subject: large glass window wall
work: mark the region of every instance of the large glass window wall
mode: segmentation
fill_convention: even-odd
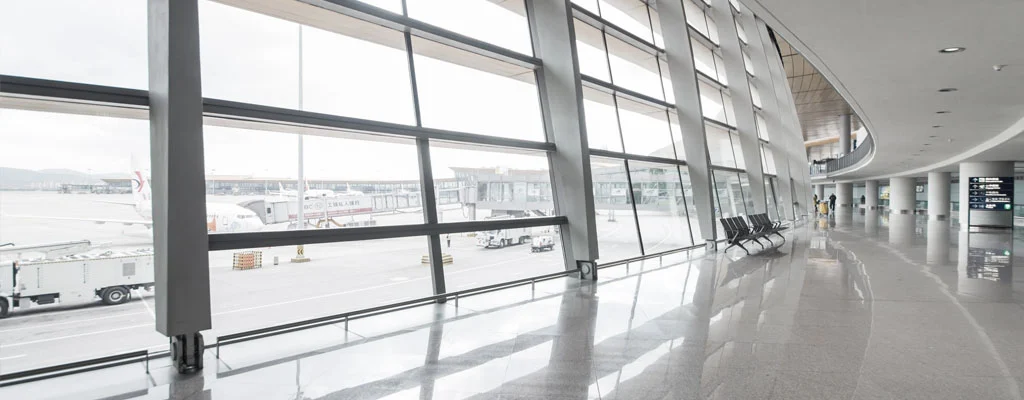
[[[343,238],[334,243],[274,245],[248,244],[209,252],[214,336],[433,295],[439,278],[448,293],[565,270],[557,216],[548,141],[542,114],[530,28],[524,1],[459,0],[440,4],[424,0],[363,0],[396,16],[384,25],[341,14],[331,16],[333,23],[250,4],[200,1],[202,95],[265,118],[207,114],[204,123],[206,220],[212,243],[243,231],[237,238],[259,237],[267,232],[297,240],[289,231],[307,230]],[[600,263],[677,249],[702,240],[683,149],[683,131],[676,112],[658,16],[648,2],[627,0],[573,0],[600,18],[601,29],[574,19],[588,141],[596,156],[590,158]],[[152,251],[149,195],[136,189],[149,186],[149,127],[143,109],[125,110],[90,104],[90,110],[64,114],[0,107],[0,191],[0,244],[89,240],[95,253]],[[145,1],[82,1],[43,6],[23,2],[0,5],[0,50],[19,57],[0,57],[0,74],[137,89],[148,88]],[[143,348],[164,348],[167,339],[153,332],[152,292],[145,282],[132,290],[128,308],[93,309],[62,300],[30,311],[23,331],[0,329],[0,358],[5,360],[3,373]],[[703,74],[699,88],[713,170],[715,218],[751,213],[754,205],[745,176],[722,59],[718,52],[719,31],[704,2],[685,0],[687,23],[703,37],[691,40],[695,68]],[[96,341],[102,334],[66,311],[77,309],[114,315],[119,322],[102,328],[123,332],[116,343]],[[34,333],[30,324],[53,316],[65,318],[76,339],[64,340],[59,332]],[[406,226],[419,234],[369,240],[347,237],[380,226]],[[442,38],[399,27],[403,16],[440,28]],[[26,358],[11,367],[10,355],[35,346],[51,356]],[[441,245],[443,271],[432,277],[430,243]],[[765,180],[769,213],[779,205],[774,181]],[[775,173],[770,146],[761,146],[765,173]],[[438,228],[454,222],[475,228],[446,234]],[[431,173],[434,198],[425,198],[421,179]],[[759,136],[767,140],[762,116],[757,117]],[[437,215],[423,215],[432,204]],[[455,18],[469,11],[475,18]]]

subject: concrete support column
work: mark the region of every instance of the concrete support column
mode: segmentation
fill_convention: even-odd
[[[180,372],[191,372],[202,368],[203,347],[200,332],[212,328],[209,271],[209,246],[206,220],[202,92],[201,87],[198,0],[148,0],[148,50],[152,203],[155,280],[155,325],[157,331],[171,338],[173,363]]]
[[[869,180],[865,182],[865,210],[877,210],[879,207],[879,180]]]
[[[930,172],[928,175],[928,218],[931,220],[945,221],[949,219],[951,202],[950,200],[951,190],[951,173],[947,172]]]
[[[746,47],[756,78],[749,81],[761,93],[763,110],[762,115],[766,124],[763,128],[767,130],[771,143],[769,147],[773,155],[776,172],[778,177],[775,189],[783,210],[782,219],[795,219],[793,204],[794,200],[791,189],[790,154],[786,151],[787,135],[781,121],[780,106],[777,97],[773,95],[774,91],[770,68],[767,57],[774,55],[777,59],[778,55],[774,47],[766,48],[760,38],[755,18],[752,13],[747,12],[735,15],[737,23],[748,35],[749,42]]]
[[[692,185],[694,206],[697,212],[699,232],[693,232],[694,241],[717,239],[717,231],[713,204],[714,192],[702,115],[697,81],[692,78],[696,75],[689,38],[689,34],[682,3],[677,0],[657,0],[658,15],[665,44],[665,56],[678,112],[679,122],[682,131],[691,133],[683,135],[683,143],[689,176]]]
[[[845,155],[851,152],[852,148],[851,143],[852,128],[851,115],[849,114],[840,115],[840,136],[839,140],[840,148],[840,154]]]
[[[1014,161],[997,161],[995,162],[969,162],[961,163],[959,167],[959,218],[962,231],[969,231],[969,225],[977,226],[1008,227],[1013,227],[1013,211],[969,210],[970,187],[970,178],[987,177],[1014,177]]]
[[[916,202],[916,180],[913,178],[902,177],[900,178],[894,178],[890,179],[890,206],[891,214],[914,214]]]
[[[844,224],[852,222],[853,211],[854,207],[853,196],[853,183],[838,183],[836,186],[836,195],[837,197],[835,211],[838,223]]]
[[[827,200],[826,196],[825,195],[825,188],[823,184],[817,184],[814,189],[819,201],[823,201]]]
[[[554,194],[556,212],[568,218],[568,226],[560,230],[566,269],[576,269],[579,261],[592,261],[598,259],[598,251],[594,201],[589,149],[583,112],[583,97],[577,60],[572,13],[568,2],[555,0],[527,1],[533,45],[536,56],[544,60],[544,66],[537,74],[540,97],[546,131],[558,150],[549,156],[553,187],[557,188]]]
[[[719,29],[720,49],[726,72],[732,84],[728,86],[727,93],[731,97],[734,109],[735,123],[740,143],[740,147],[745,166],[745,173],[749,179],[750,198],[753,199],[754,209],[746,212],[756,214],[764,213],[767,211],[760,143],[756,129],[754,110],[740,43],[729,0],[712,0],[712,8],[708,11],[717,23]]]

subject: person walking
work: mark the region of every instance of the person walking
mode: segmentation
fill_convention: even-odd
[[[817,195],[818,194],[814,194],[813,199],[814,209],[816,214],[819,213],[819,203],[820,201]]]
[[[837,197],[836,197],[834,193],[829,196],[829,209],[832,211],[836,210],[835,209],[835,205]]]

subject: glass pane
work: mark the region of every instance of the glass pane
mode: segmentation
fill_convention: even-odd
[[[659,73],[659,66],[655,56],[608,35],[607,43],[610,54],[610,64],[613,82],[617,85],[652,97],[657,99],[664,100],[664,93],[661,84],[661,77]]]
[[[611,23],[649,42],[653,43],[652,30],[646,4],[638,0],[599,0],[601,12],[601,17]]]
[[[673,111],[669,111],[669,119],[672,139],[676,153],[676,159],[685,161],[686,157],[683,139],[683,135],[679,121],[678,115]]]
[[[671,104],[675,104],[676,98],[675,100],[671,78],[667,62],[664,58],[659,57],[657,60],[658,61],[662,79],[661,79],[664,90],[665,97],[665,101]]]
[[[726,91],[721,91],[724,110],[725,116],[725,122],[731,125],[735,126],[736,122],[734,109],[730,94],[729,96]]]
[[[769,217],[774,221],[779,221],[778,204],[775,188],[773,182],[775,180],[769,177],[765,177],[765,187],[767,210]]]
[[[771,149],[766,146],[762,146],[764,153],[764,159],[765,157],[764,166],[764,172],[774,175],[777,173],[775,161],[773,153]]]
[[[209,252],[211,294],[214,334],[221,335],[314,318],[433,295],[429,266],[421,262],[428,253],[426,237],[401,238],[339,243],[304,245],[303,256],[308,260],[296,265],[293,260],[298,259],[296,245],[224,251]]]
[[[744,44],[749,43],[748,38],[745,31],[739,22],[740,21],[735,21],[738,37]]]
[[[760,138],[766,141],[770,140],[767,128],[767,124],[764,118],[760,113],[755,113],[755,119],[756,127],[759,137]]]
[[[530,32],[526,14],[525,3],[521,0],[495,2],[484,0],[406,0],[410,17],[474,38],[529,55],[533,54]]]
[[[425,127],[544,142],[545,138],[541,117],[538,92],[533,71],[419,38],[414,38],[415,65],[422,120]]]
[[[747,174],[743,173],[739,173],[740,186],[743,194],[745,208],[747,213],[755,213],[756,209],[754,203],[755,202],[753,194]]]
[[[754,75],[755,75],[753,67],[753,64],[748,54],[744,51],[743,53],[742,51],[742,57],[744,64],[744,65],[746,72],[753,76]]]
[[[490,148],[454,144],[442,142],[431,142],[431,162],[434,181],[440,198],[443,192],[456,193],[460,202],[438,207],[438,222],[452,222],[549,216],[554,214],[554,210],[548,161],[545,153],[533,152],[526,154],[503,153]],[[455,184],[442,189],[444,180],[454,180]]]
[[[759,93],[756,88],[756,87],[752,82],[749,86],[751,94],[752,102],[754,106],[759,108],[763,107],[762,105],[762,101]]]
[[[719,31],[716,23],[714,19],[709,15],[705,14],[705,18],[707,23],[708,29],[708,36],[712,42],[716,44],[716,45],[720,44],[719,35]]]
[[[709,37],[707,23],[705,19],[704,11],[703,7],[690,0],[683,0],[684,10],[687,22],[691,26],[704,35]]]
[[[729,167],[736,167],[735,157],[733,153],[733,147],[731,141],[731,134],[726,130],[710,124],[705,124],[705,128],[707,140],[707,146],[711,164],[713,165]]]
[[[591,163],[595,201],[596,219],[598,242],[600,255],[599,262],[609,262],[639,256],[641,252],[631,202],[631,191],[629,186],[624,161],[591,157]]]
[[[743,155],[740,138],[738,134],[734,133],[730,133],[733,149],[733,153],[735,156],[736,168],[742,169],[746,169],[746,161]]]
[[[664,44],[662,31],[660,23],[660,18],[656,10],[652,7],[648,7],[651,19],[654,38],[654,42],[655,46],[663,49],[665,45]]]
[[[717,77],[718,82],[724,85],[728,85],[729,83],[726,72],[725,63],[721,56],[717,54],[714,55],[715,63],[715,67],[717,71]]]
[[[723,101],[723,96],[722,91],[704,82],[699,82],[699,88],[702,112],[703,116],[712,119],[728,124],[729,119],[727,118],[726,111]]]
[[[716,220],[719,230],[719,236],[724,235],[721,225],[720,218],[741,216],[746,214],[738,173],[725,171],[715,170],[713,174],[715,182],[716,194],[718,201],[719,208],[716,212]]]
[[[580,6],[590,11],[594,14],[599,16],[598,0],[571,0],[572,3]]]
[[[619,133],[619,127],[615,109],[613,95],[583,87],[585,119],[589,148],[619,152],[623,151],[622,143]]]
[[[145,120],[0,109],[0,244],[11,243],[0,256],[0,292],[10,297],[16,278],[21,296],[20,305],[9,309],[11,316],[0,321],[0,363],[4,374],[133,351],[154,346],[166,346],[167,338],[155,332],[154,320],[145,310],[154,300],[152,209],[148,180],[150,147],[149,123]],[[110,286],[127,286],[129,291],[105,291]],[[61,279],[59,275],[78,276],[78,280]],[[110,329],[117,329],[116,340],[111,340]],[[60,298],[45,299],[56,292]],[[97,325],[97,317],[107,321]],[[12,270],[17,260],[19,271]],[[33,249],[17,247],[43,246]]]
[[[358,0],[358,1],[372,5],[398,14],[403,14],[402,5],[402,0]]]
[[[565,269],[559,232],[560,228],[556,226],[539,226],[524,228],[502,229],[484,229],[480,231],[455,233],[441,236],[442,252],[447,255],[451,255],[451,263],[444,266],[446,288],[448,292],[464,290],[535,276],[563,271]]]
[[[675,166],[634,161],[629,162],[633,191],[645,254],[657,253],[692,245],[683,194],[678,171]]]
[[[625,152],[633,154],[655,156],[667,158],[676,158],[672,144],[672,138],[667,117],[666,110],[645,105],[622,97],[618,97],[619,115],[625,148]]]
[[[719,79],[715,65],[715,57],[711,49],[705,46],[700,42],[694,39],[691,39],[691,47],[693,54],[695,68],[700,72],[705,74],[716,80]]]
[[[345,22],[336,33],[209,1],[200,3],[201,56],[204,96],[214,98],[412,125],[415,121],[407,57],[402,33],[341,15],[336,16]]]
[[[578,20],[574,20],[574,24],[576,36],[577,55],[579,63],[580,73],[607,82],[611,82],[608,61],[604,45],[603,33],[585,22]]]
[[[146,1],[130,0],[52,0],[48,1],[5,1],[0,4],[0,48],[3,54],[0,58],[0,74],[20,76],[140,89],[148,89],[147,6]]]
[[[695,206],[691,181],[686,166],[680,166],[679,168],[684,198],[687,206],[687,213],[689,221],[689,226],[691,230],[691,236],[694,240],[696,244],[703,239],[698,218],[698,214]]]

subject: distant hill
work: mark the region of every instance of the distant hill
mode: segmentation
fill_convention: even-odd
[[[77,171],[64,169],[50,169],[37,171],[5,167],[0,167],[0,190],[57,190],[61,184],[102,184],[102,178],[113,176],[110,174],[97,174],[91,175]]]

